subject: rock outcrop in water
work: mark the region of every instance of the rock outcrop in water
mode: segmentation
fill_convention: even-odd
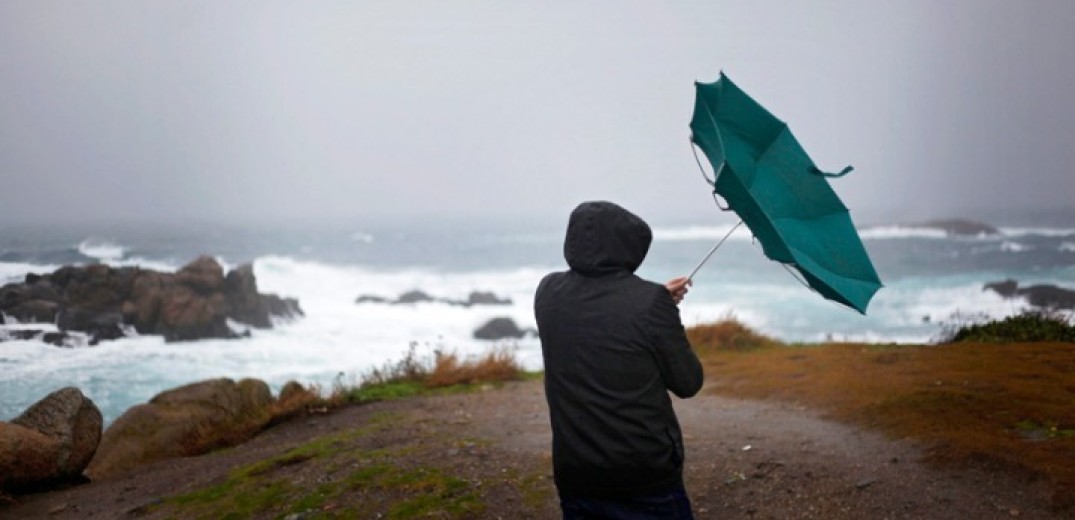
[[[987,283],[982,290],[991,290],[1006,298],[1025,297],[1030,305],[1035,307],[1052,310],[1075,310],[1075,290],[1066,289],[1053,285],[1045,284],[1020,287],[1016,280],[1010,279],[1002,281]]]
[[[55,323],[61,332],[76,331],[88,334],[91,344],[124,336],[124,326],[131,326],[140,334],[163,335],[168,342],[212,338],[230,338],[239,336],[227,324],[228,319],[257,328],[271,328],[273,317],[289,318],[303,315],[297,300],[258,292],[251,264],[244,264],[225,275],[219,263],[211,257],[201,256],[174,273],[166,273],[135,267],[114,268],[107,265],[65,266],[50,274],[28,274],[23,283],[13,283],[0,288],[0,312],[22,322]],[[66,343],[61,337],[58,344]]]
[[[9,423],[0,422],[0,491],[31,491],[78,480],[96,452],[102,433],[102,416],[96,405],[76,388],[68,387],[52,393],[36,403]]]
[[[514,320],[508,317],[497,317],[491,319],[474,331],[473,336],[476,339],[488,340],[519,339],[531,335],[535,335],[538,333],[533,329],[523,329],[518,326]]]

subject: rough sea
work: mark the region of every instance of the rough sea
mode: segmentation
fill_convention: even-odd
[[[169,388],[212,377],[260,377],[276,390],[290,379],[331,387],[334,382],[355,383],[364,372],[401,358],[413,343],[421,356],[448,350],[465,356],[485,353],[493,344],[472,338],[474,330],[493,317],[511,317],[520,327],[533,327],[532,303],[535,286],[546,272],[567,268],[562,257],[563,223],[526,224],[429,221],[411,224],[341,223],[279,226],[141,225],[0,226],[0,285],[22,280],[27,273],[46,273],[66,264],[102,263],[173,271],[203,253],[216,257],[227,269],[252,261],[260,291],[297,298],[307,316],[240,339],[166,343],[158,336],[129,337],[91,347],[59,348],[34,340],[0,342],[0,420],[9,420],[50,392],[70,384],[79,388],[101,408],[107,424],[129,407]],[[680,311],[687,326],[734,317],[761,332],[788,342],[847,341],[918,343],[935,341],[946,325],[970,315],[1000,317],[1020,312],[1027,304],[983,291],[983,284],[1012,277],[1024,285],[1044,283],[1075,289],[1075,217],[1028,224],[989,222],[1002,230],[1000,236],[950,236],[940,231],[885,225],[862,230],[863,240],[885,285],[872,301],[866,316],[825,300],[801,284],[781,266],[766,259],[745,228],[737,231],[702,269]],[[639,275],[660,282],[689,272],[736,221],[729,216],[706,226],[652,223],[656,238]],[[472,291],[490,291],[513,302],[510,306],[455,306],[439,303],[396,305],[354,302],[364,294],[392,299],[415,288],[438,298],[465,300]],[[506,343],[529,370],[541,367],[539,342],[531,338]],[[10,321],[0,329],[27,327]]]

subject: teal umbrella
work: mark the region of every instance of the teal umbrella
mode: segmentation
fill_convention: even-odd
[[[792,267],[800,273],[804,282],[824,297],[851,307],[864,314],[869,301],[882,285],[852,222],[848,210],[828,184],[826,177],[839,177],[851,171],[851,166],[836,174],[820,171],[794,137],[786,124],[775,117],[722,74],[715,83],[696,83],[696,100],[691,122],[692,142],[701,149],[712,165],[715,178],[707,180],[729,209],[735,212],[749,228],[768,258]]]

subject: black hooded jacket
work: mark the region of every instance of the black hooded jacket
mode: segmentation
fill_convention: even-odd
[[[687,340],[676,305],[665,286],[644,280],[634,274],[648,251],[653,235],[644,220],[611,202],[585,202],[571,213],[563,251],[571,270],[548,274],[541,282],[535,295],[535,312],[543,352],[546,396],[552,425],[554,478],[562,496],[625,497],[664,492],[682,485],[683,445],[681,431],[667,391],[684,398],[694,395],[702,386],[702,368]]]

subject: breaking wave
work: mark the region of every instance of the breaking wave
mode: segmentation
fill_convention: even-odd
[[[79,253],[86,257],[98,260],[104,263],[119,261],[123,259],[129,249],[126,247],[107,240],[94,237],[90,237],[78,244],[77,249]]]

